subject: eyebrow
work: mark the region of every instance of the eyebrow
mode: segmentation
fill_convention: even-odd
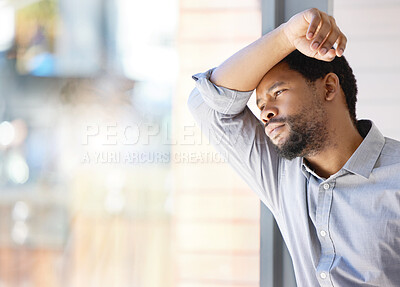
[[[266,93],[268,94],[269,93],[273,90],[280,86],[281,86],[285,84],[286,84],[286,82],[280,81],[279,82],[275,82],[267,91]],[[260,99],[257,99],[256,102],[257,107],[260,101]]]

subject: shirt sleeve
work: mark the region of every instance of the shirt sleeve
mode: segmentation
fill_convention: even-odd
[[[193,78],[196,82],[196,86],[189,96],[188,105],[191,112],[204,134],[209,137],[210,141],[213,145],[221,154],[226,155],[229,163],[266,205],[274,215],[279,209],[279,195],[278,191],[280,158],[279,158],[264,131],[264,125],[253,114],[247,106],[247,102],[254,91],[242,92],[233,90],[218,86],[212,83],[209,79],[214,68],[204,73],[200,73],[193,76]]]

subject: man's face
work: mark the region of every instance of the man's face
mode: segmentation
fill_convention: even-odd
[[[322,80],[318,80],[313,84],[308,83],[300,73],[289,69],[287,63],[281,63],[276,66],[267,73],[261,81],[257,88],[257,105],[261,111],[261,119],[265,125],[265,131],[279,154],[284,158],[291,159],[301,156],[310,156],[316,154],[323,149],[328,137],[327,126],[327,115],[325,111],[323,91],[320,86]]]

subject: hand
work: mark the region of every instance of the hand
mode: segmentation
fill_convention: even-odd
[[[345,35],[340,30],[336,24],[335,19],[327,14],[315,8],[313,8],[297,14],[292,17],[289,21],[284,24],[283,31],[290,43],[303,54],[320,60],[328,61],[332,61],[336,56],[341,57],[346,47],[347,39]],[[337,44],[337,49],[332,48],[335,43]]]

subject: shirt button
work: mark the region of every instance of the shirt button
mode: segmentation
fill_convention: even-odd
[[[326,273],[325,272],[321,272],[323,273],[320,273],[320,277],[323,279],[326,279],[327,277]]]
[[[324,237],[327,235],[326,231],[322,230],[321,229],[320,234],[323,238]]]
[[[324,189],[327,190],[329,189],[330,185],[327,183],[326,182],[323,186]]]

